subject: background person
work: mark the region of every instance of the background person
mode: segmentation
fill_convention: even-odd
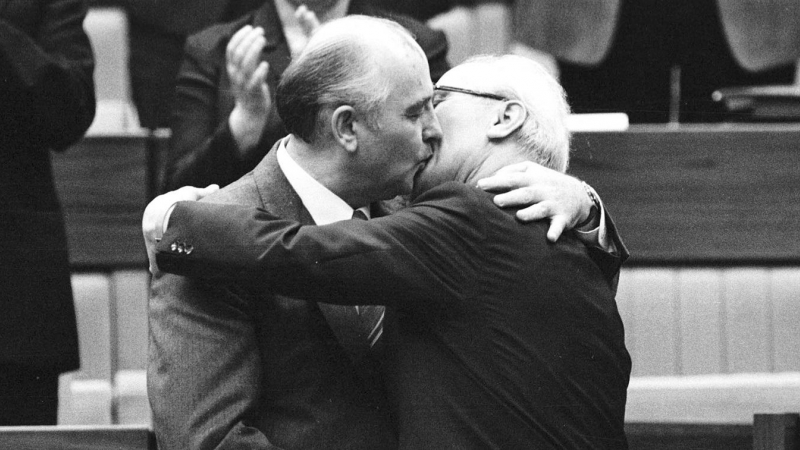
[[[50,151],[63,151],[82,137],[95,116],[95,99],[93,77],[94,63],[92,49],[83,28],[87,7],[82,0],[32,0],[0,3],[0,256],[0,306],[3,312],[0,320],[0,425],[55,425],[57,418],[59,374],[80,367],[76,323],[71,287],[66,235],[52,176]]]
[[[448,69],[446,38],[442,32],[432,30],[412,19],[375,8],[366,0],[268,0],[258,9],[232,22],[212,27],[189,38],[182,68],[178,76],[169,152],[166,158],[163,186],[165,192],[185,185],[204,186],[211,184],[226,185],[250,171],[286,132],[273,103],[274,91],[283,72],[294,56],[303,48],[314,25],[350,14],[389,17],[409,29],[425,52],[429,62],[431,79],[435,80]],[[307,6],[305,14],[295,15],[301,5]]]

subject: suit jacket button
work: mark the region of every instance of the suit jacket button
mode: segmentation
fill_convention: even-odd
[[[185,252],[187,255],[191,254],[193,250],[193,246],[190,244],[186,244],[185,248]]]
[[[173,242],[170,246],[171,251],[176,252],[178,248],[178,246],[176,242]]]

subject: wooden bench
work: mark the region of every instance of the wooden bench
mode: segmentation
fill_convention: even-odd
[[[148,427],[118,426],[22,426],[20,427],[0,427],[0,448],[4,449],[27,450],[66,450],[70,449],[93,450],[156,450],[157,446],[154,435]]]

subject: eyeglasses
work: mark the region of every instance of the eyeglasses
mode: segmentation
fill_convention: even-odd
[[[447,86],[434,86],[434,91],[440,91],[460,93],[480,97],[492,99],[494,100],[505,101],[509,100],[508,98],[495,94],[471,90],[462,88]]]

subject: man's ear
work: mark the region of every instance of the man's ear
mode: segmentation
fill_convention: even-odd
[[[523,125],[527,117],[527,111],[524,105],[520,102],[516,100],[509,100],[504,102],[502,107],[497,109],[493,123],[487,132],[487,136],[491,139],[503,139],[511,135]]]
[[[354,126],[356,119],[356,110],[351,106],[347,105],[343,105],[336,108],[331,115],[330,122],[333,138],[344,148],[350,152],[354,152],[357,148],[357,134]]]

